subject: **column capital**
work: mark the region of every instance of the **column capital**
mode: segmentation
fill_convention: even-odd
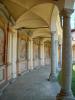
[[[71,15],[74,11],[73,9],[69,9],[65,8],[60,12],[60,16],[61,15],[64,17],[70,17]]]
[[[33,42],[33,39],[32,38],[29,40]]]
[[[56,31],[52,31],[51,33],[51,37],[56,37]]]
[[[56,31],[52,31],[51,34],[51,38],[54,37],[56,41],[57,40],[58,42],[58,33],[57,35]]]
[[[58,43],[58,40],[56,38],[55,42]]]
[[[54,34],[56,34],[56,31],[51,31],[52,36]]]

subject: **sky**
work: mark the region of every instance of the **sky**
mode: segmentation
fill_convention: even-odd
[[[75,2],[74,4],[74,12],[71,17],[71,29],[75,29]]]

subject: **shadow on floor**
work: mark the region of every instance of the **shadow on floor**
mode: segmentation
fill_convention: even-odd
[[[9,85],[4,91],[2,97],[1,95],[0,100],[55,100],[55,97],[59,91],[60,87],[59,89],[59,86],[57,82],[52,83],[49,81],[46,80],[48,79],[50,72],[50,67],[48,66],[46,66],[39,69],[31,71],[33,72],[26,73],[22,76],[18,77],[18,78],[14,83]]]

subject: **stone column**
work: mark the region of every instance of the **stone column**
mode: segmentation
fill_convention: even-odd
[[[26,43],[26,60],[25,58],[26,63],[25,66],[28,72],[29,68],[29,65],[28,67],[29,64],[28,65],[29,62],[29,57],[28,59],[29,51],[28,53],[29,45],[29,40],[27,38]]]
[[[41,42],[41,46],[40,50],[41,54],[40,52],[41,58],[41,65],[44,66],[44,42]]]
[[[16,78],[17,76],[16,64],[17,58],[17,32],[14,28],[13,32],[14,30],[12,37],[12,78]]]
[[[61,69],[62,63],[62,44],[60,44],[60,49],[59,60],[59,66]]]
[[[39,38],[38,50],[38,54],[39,64],[39,68],[41,65],[41,42],[40,44],[41,39]]]
[[[12,34],[13,33],[9,32],[8,37],[8,58],[7,56],[8,60],[8,71],[9,69],[8,74],[8,79],[11,79],[12,77],[12,70],[11,72],[12,66]]]
[[[58,70],[58,40],[55,40],[55,45],[56,57],[56,70],[58,73],[59,68]],[[56,33],[56,35],[57,35],[57,34]]]
[[[30,70],[34,69],[33,68],[33,40],[31,38],[30,43],[30,51],[29,49],[30,55]]]
[[[54,31],[52,34],[51,32],[51,72],[49,78],[49,80],[54,81],[56,81],[56,52],[55,43],[55,39],[56,35]]]
[[[30,51],[31,47],[31,41],[29,39],[28,44],[28,70],[30,70],[30,65],[31,53]]]
[[[73,11],[74,10],[68,9],[63,9],[63,11],[61,13],[63,17],[63,39],[62,54],[62,73],[61,86],[61,90],[57,97],[57,100],[73,100],[73,97],[71,89],[72,74],[72,45],[71,41],[72,43],[71,32],[70,17]]]

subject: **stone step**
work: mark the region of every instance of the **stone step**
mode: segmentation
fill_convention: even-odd
[[[0,86],[0,96],[1,96],[5,88],[9,85],[9,81],[7,81],[3,82]]]

